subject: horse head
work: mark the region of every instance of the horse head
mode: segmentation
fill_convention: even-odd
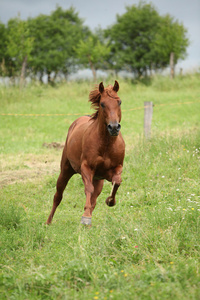
[[[114,86],[111,86],[111,85],[106,88],[105,89],[102,81],[99,85],[99,92],[101,96],[100,98],[99,105],[99,117],[104,119],[104,123],[106,124],[107,128],[108,131],[111,136],[117,136],[119,133],[121,127],[120,123],[121,119],[121,101],[117,93],[119,89],[119,84],[116,80]]]

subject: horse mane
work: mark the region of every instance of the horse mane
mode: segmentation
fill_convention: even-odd
[[[91,91],[89,95],[89,102],[91,102],[91,107],[95,109],[95,111],[91,116],[92,119],[97,119],[99,111],[99,105],[101,97],[101,93],[99,91],[99,86],[97,85],[94,90]],[[113,87],[114,86],[110,85],[109,86],[104,89],[104,91],[109,95],[107,96],[113,97],[112,95]]]
[[[97,119],[98,115],[99,103],[100,103],[101,95],[99,91],[99,87],[100,86],[96,85],[95,89],[90,92],[89,97],[89,102],[91,102],[91,107],[95,109],[95,111],[91,116],[92,119]]]

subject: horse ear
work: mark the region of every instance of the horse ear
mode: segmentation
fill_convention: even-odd
[[[115,80],[115,83],[113,89],[115,92],[118,92],[119,88],[119,84],[118,81]]]
[[[104,90],[104,86],[102,81],[99,85],[99,92],[102,94]]]

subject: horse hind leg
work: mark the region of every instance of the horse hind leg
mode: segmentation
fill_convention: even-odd
[[[61,170],[61,172],[58,178],[56,188],[56,192],[54,196],[53,205],[52,209],[48,218],[46,222],[48,225],[51,223],[55,212],[62,199],[63,195],[63,193],[67,184],[70,179],[75,173],[71,166],[69,162],[67,162]]]

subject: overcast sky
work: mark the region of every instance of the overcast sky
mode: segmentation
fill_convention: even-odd
[[[104,28],[115,23],[117,14],[121,15],[126,12],[126,7],[134,4],[138,4],[140,0],[0,0],[0,21],[6,24],[9,19],[15,17],[19,14],[22,19],[26,19],[29,17],[34,17],[40,14],[48,14],[56,9],[56,4],[60,5],[62,8],[67,9],[72,5],[80,15],[78,16],[84,20],[84,24],[89,26],[92,30],[99,25]],[[149,1],[147,0],[146,3],[151,2],[157,9],[160,15],[164,15],[168,13],[176,19],[183,23],[188,30],[188,36],[190,40],[190,45],[187,51],[188,55],[184,62],[179,62],[179,66],[189,70],[200,67],[200,0],[153,0]]]

